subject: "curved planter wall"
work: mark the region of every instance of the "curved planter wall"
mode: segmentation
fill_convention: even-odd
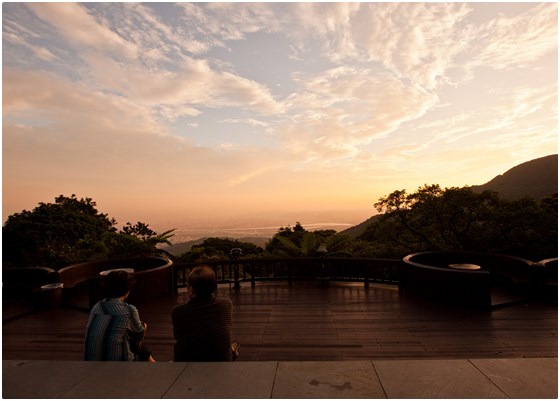
[[[32,293],[38,291],[42,285],[59,282],[57,271],[47,267],[13,267],[2,269],[2,274],[3,298],[8,298],[13,297],[17,298],[22,297],[27,297]]]
[[[100,289],[100,275],[102,271],[121,268],[133,268],[136,282],[127,301],[133,304],[147,302],[160,297],[173,294],[174,290],[172,261],[158,257],[145,257],[143,258],[128,258],[82,263],[66,267],[58,271],[60,282],[64,283],[62,303],[82,307],[91,308],[103,295]]]
[[[505,255],[468,252],[422,252],[406,256],[403,260],[406,266],[400,286],[402,291],[440,301],[458,305],[482,307],[490,307],[492,302],[491,292],[492,286],[500,283],[510,285],[532,282],[532,261]],[[467,264],[480,266],[479,270],[466,270],[451,268],[452,264]]]
[[[557,304],[558,302],[558,258],[552,258],[550,259],[542,260],[534,264],[535,274],[537,285],[537,290],[541,292],[545,299],[550,302]]]

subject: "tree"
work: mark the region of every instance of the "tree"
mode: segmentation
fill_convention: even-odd
[[[5,264],[11,264],[19,266],[45,265],[51,267],[58,267],[87,259],[103,247],[101,240],[104,234],[115,231],[115,221],[108,218],[106,214],[99,213],[96,208],[96,204],[91,198],[79,199],[74,194],[70,197],[61,196],[55,197],[55,203],[41,203],[31,211],[24,210],[20,213],[9,216],[3,227],[3,260]]]
[[[317,230],[312,232],[308,231],[297,221],[293,228],[287,227],[282,227],[267,244],[265,248],[267,252],[274,255],[295,257],[300,256],[316,256],[318,247],[322,245],[326,247],[330,255],[348,256],[347,247],[350,241],[350,237],[337,233],[333,230]]]
[[[378,211],[385,213],[358,238],[373,243],[378,257],[401,257],[407,254],[424,251],[471,251],[507,253],[528,258],[538,258],[546,254],[556,256],[557,242],[557,232],[550,222],[557,222],[557,213],[554,209],[554,199],[547,199],[540,203],[530,198],[513,201],[500,199],[496,192],[486,191],[480,193],[474,192],[470,187],[441,189],[438,185],[425,185],[412,194],[407,194],[405,190],[396,191],[380,199],[375,205]]]
[[[553,195],[538,202],[534,199],[528,197],[511,201],[503,201],[502,206],[494,225],[497,234],[492,246],[496,251],[526,258],[536,261],[557,256],[558,252],[558,216],[557,195]]]
[[[117,232],[116,221],[96,209],[96,203],[90,198],[78,198],[74,194],[69,197],[61,195],[55,198],[55,203],[41,203],[31,211],[24,210],[9,216],[2,228],[3,240],[3,266],[43,266],[58,268],[76,263],[113,257],[132,256],[144,256],[158,252],[156,246],[167,241],[172,230],[159,235],[151,230],[145,223],[137,223],[134,227],[128,222],[121,232]]]
[[[107,258],[132,257],[147,257],[156,255],[160,253],[170,256],[166,251],[157,248],[161,244],[171,245],[170,239],[173,235],[174,229],[166,231],[160,234],[150,229],[148,224],[137,222],[134,226],[128,221],[125,226],[118,233],[112,232],[105,234],[104,238],[104,242],[107,246]]]

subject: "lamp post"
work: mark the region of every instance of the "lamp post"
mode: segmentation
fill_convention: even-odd
[[[320,256],[321,262],[321,276],[317,278],[320,280],[320,284],[328,285],[329,281],[330,278],[325,275],[325,269],[324,258],[327,253],[328,252],[325,244],[322,244],[317,248],[316,253]]]
[[[234,267],[234,289],[239,289],[240,287],[239,274],[238,259],[242,254],[242,249],[238,248],[232,248],[230,252],[230,257],[233,261]]]

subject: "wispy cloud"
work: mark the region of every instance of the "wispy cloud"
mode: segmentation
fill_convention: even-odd
[[[372,70],[343,67],[338,67],[321,74],[310,77],[302,76],[297,78],[304,89],[301,94],[294,95],[287,103],[292,113],[292,121],[279,129],[280,133],[288,147],[295,152],[312,153],[325,159],[354,157],[360,151],[360,147],[369,144],[374,140],[383,138],[393,132],[403,123],[417,118],[433,107],[438,97],[417,85],[410,85],[394,77],[375,74]]]
[[[239,185],[254,178],[270,171],[274,169],[278,168],[278,166],[268,166],[267,167],[256,170],[250,172],[234,178],[229,180],[228,183],[229,186],[232,187]]]
[[[221,120],[218,122],[222,123],[241,124],[245,124],[256,127],[265,127],[269,126],[269,124],[263,121],[251,118],[239,119],[228,118],[230,119],[227,119]]]
[[[269,91],[264,85],[225,71],[214,70],[206,60],[187,56],[181,44],[182,37],[165,26],[144,7],[139,5],[125,6],[122,16],[127,18],[119,19],[118,34],[109,28],[112,23],[101,16],[93,17],[83,5],[66,3],[38,4],[28,5],[41,19],[54,27],[64,39],[79,49],[82,60],[90,67],[88,73],[94,76],[97,84],[103,85],[102,89],[115,91],[131,99],[148,104],[159,105],[179,105],[192,108],[200,106],[215,107],[245,106],[262,113],[276,113],[282,111],[282,106],[271,95]],[[178,57],[166,68],[153,62],[164,61],[172,56]],[[122,56],[127,60],[124,64]],[[72,18],[67,18],[70,13]]]
[[[127,41],[110,29],[109,29],[105,20],[100,16],[96,19],[84,9],[81,5],[73,3],[28,3],[27,5],[37,16],[57,29],[67,42],[72,44],[80,50],[91,51],[109,52],[115,57],[123,58],[127,60],[132,60],[136,58],[138,54],[138,48],[131,42]]]
[[[530,65],[536,60],[552,52],[557,52],[558,44],[557,5],[552,3],[542,3],[515,17],[500,16],[477,28],[472,31],[471,46],[468,52],[470,56],[470,68],[481,66],[495,69],[522,68]]]

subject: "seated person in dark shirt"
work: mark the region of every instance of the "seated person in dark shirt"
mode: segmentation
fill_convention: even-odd
[[[231,343],[232,311],[232,302],[226,298],[217,298],[213,295],[217,288],[216,273],[210,268],[205,266],[195,268],[191,273],[188,279],[187,288],[190,300],[185,304],[176,306],[172,311],[173,330],[176,341],[174,348],[174,361],[231,361],[237,358],[239,343]]]

